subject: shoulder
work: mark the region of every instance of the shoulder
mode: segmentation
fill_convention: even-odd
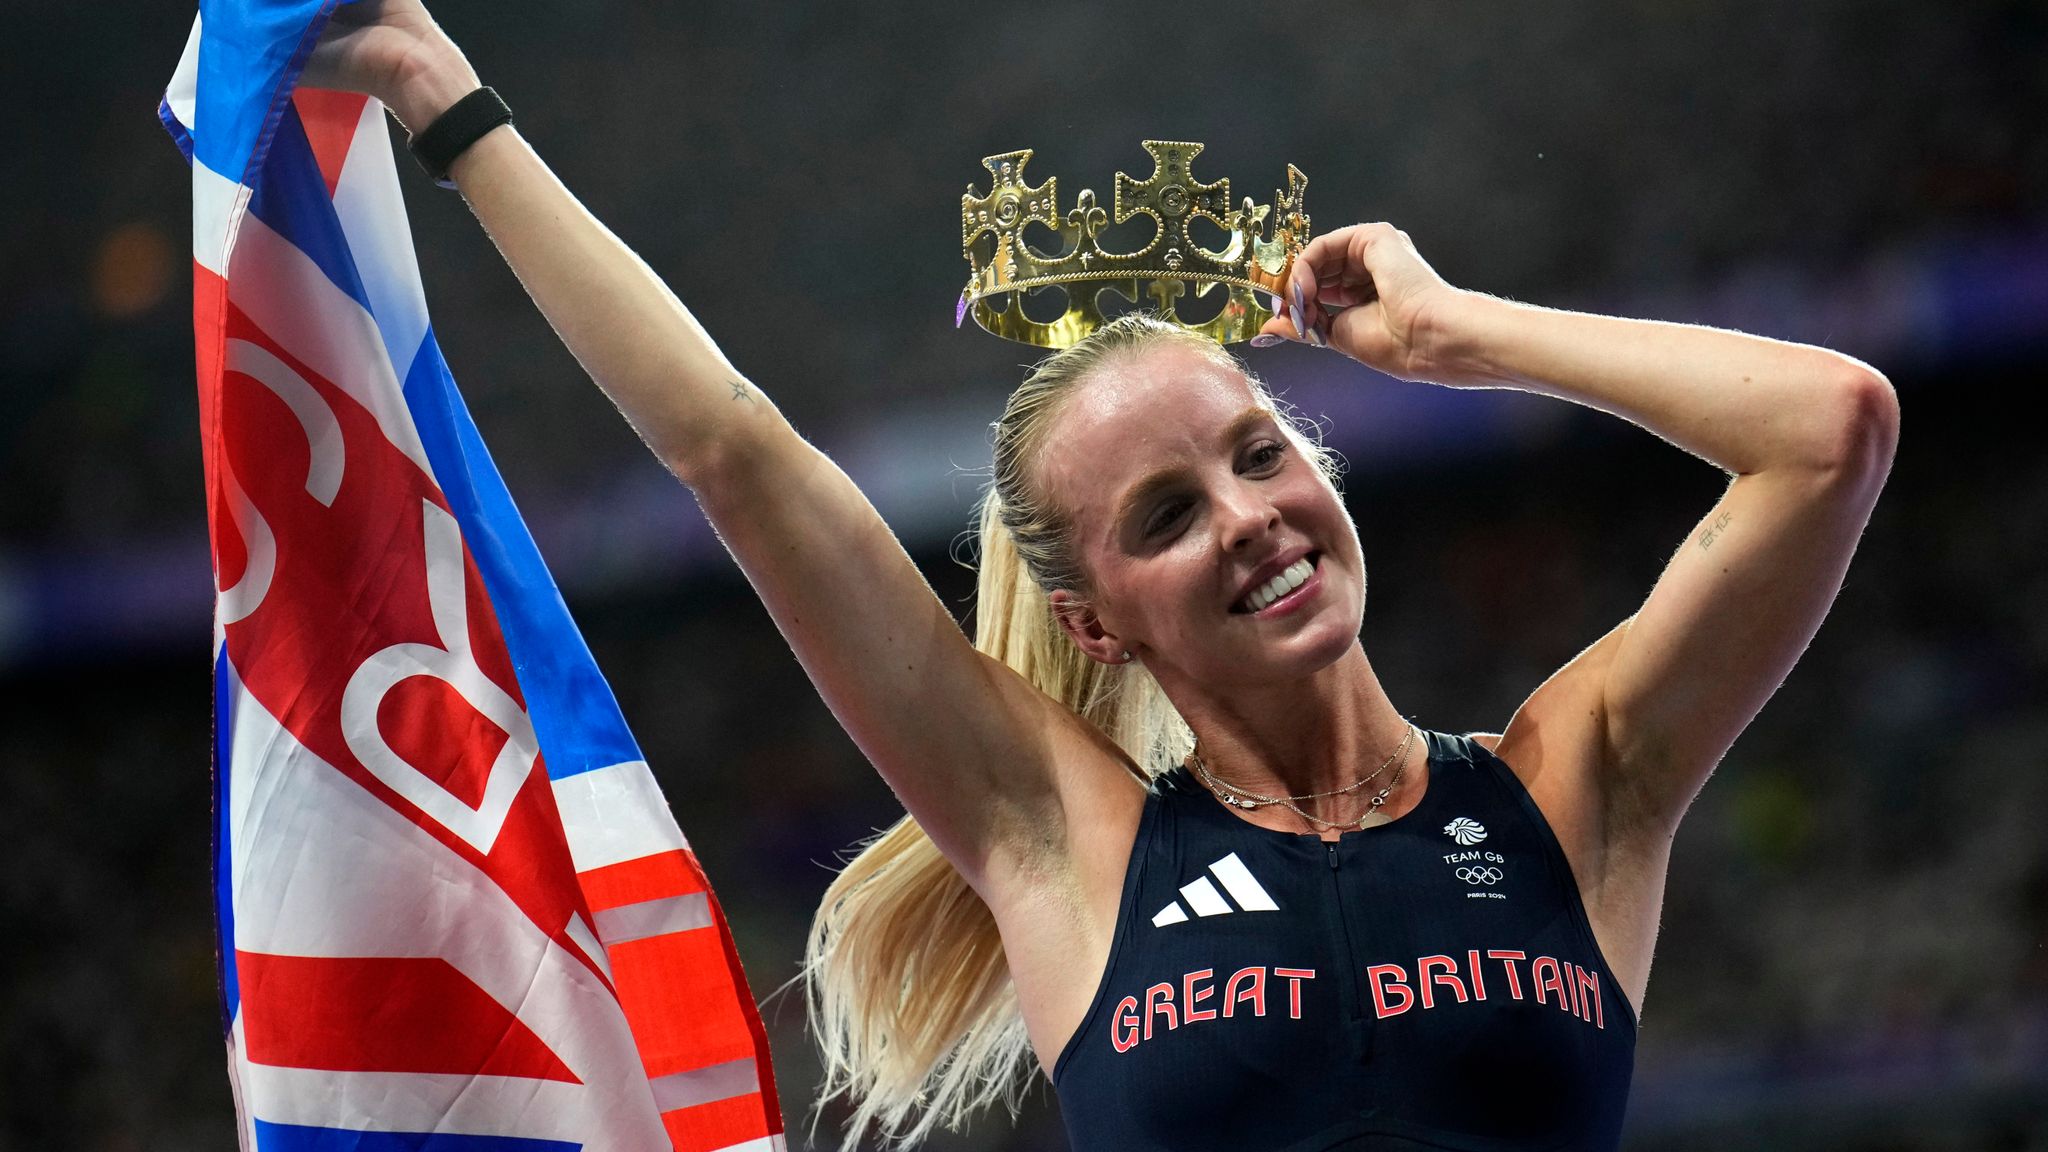
[[[1469,734],[1469,738],[1478,743],[1490,752],[1497,752],[1499,742],[1502,738],[1502,734],[1494,733],[1473,732]]]

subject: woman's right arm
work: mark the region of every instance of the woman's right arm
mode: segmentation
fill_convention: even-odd
[[[1114,745],[1002,664],[977,653],[870,503],[832,461],[797,435],[768,398],[738,373],[665,283],[572,196],[514,129],[507,125],[487,133],[457,159],[448,173],[557,334],[659,458],[690,487],[837,718],[946,855],[978,889],[993,866],[1006,875],[1020,854],[1064,850],[1061,795],[1071,804],[1102,788],[1129,787]],[[474,70],[414,0],[342,7],[309,68],[309,81],[369,91],[417,130],[478,84]]]

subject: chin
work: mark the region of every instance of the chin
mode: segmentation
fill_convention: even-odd
[[[1276,681],[1293,680],[1312,676],[1338,663],[1358,642],[1359,618],[1355,613],[1347,620],[1342,613],[1328,612],[1319,619],[1281,639],[1262,645],[1240,658],[1228,661],[1222,675],[1230,681],[1269,684]]]
[[[1291,666],[1302,675],[1312,674],[1338,662],[1357,644],[1362,619],[1354,617],[1348,628],[1334,621],[1296,636],[1276,655],[1279,661]]]

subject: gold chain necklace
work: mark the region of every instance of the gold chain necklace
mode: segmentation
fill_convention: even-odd
[[[1309,822],[1330,829],[1358,829],[1382,806],[1398,785],[1405,771],[1407,755],[1417,730],[1411,721],[1401,745],[1378,767],[1354,783],[1327,792],[1285,797],[1267,796],[1227,782],[1214,775],[1197,751],[1190,754],[1191,766],[1220,801],[1228,805],[1248,809],[1278,804]],[[1308,813],[1292,802],[1329,798],[1354,792],[1367,785],[1398,759],[1400,763],[1386,785],[1368,799],[1366,810],[1360,816],[1348,821],[1331,821]]]

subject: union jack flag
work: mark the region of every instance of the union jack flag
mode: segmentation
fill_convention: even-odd
[[[215,878],[226,1042],[244,1152],[552,1152],[655,1149],[779,1152],[785,1145],[764,1033],[721,910],[538,554],[457,392],[429,324],[382,107],[360,95],[296,88],[298,74],[335,0],[207,0],[159,112],[190,164],[194,199],[194,324],[216,601]]]

